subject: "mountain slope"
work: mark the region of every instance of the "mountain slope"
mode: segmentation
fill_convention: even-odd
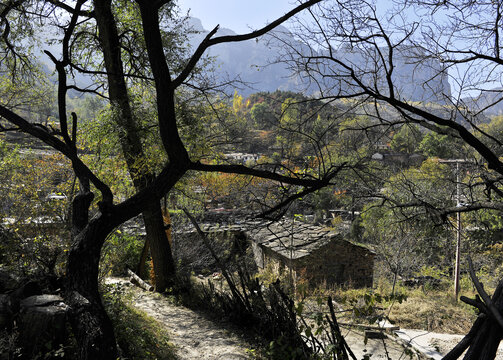
[[[220,81],[238,78],[249,84],[251,88],[242,88],[240,92],[245,96],[257,91],[267,91],[284,90],[300,92],[311,94],[317,90],[313,85],[309,85],[290,69],[288,64],[281,60],[285,60],[285,51],[281,49],[283,41],[303,53],[318,54],[315,50],[307,47],[294,39],[293,35],[284,26],[279,26],[274,31],[273,36],[266,35],[258,39],[235,43],[219,44],[209,49],[209,55],[215,58],[215,74]],[[435,77],[441,67],[441,63],[431,60],[426,64],[417,65],[414,60],[408,57],[411,53],[419,53],[408,49],[397,51],[397,57],[395,61],[394,80],[396,85],[396,91],[400,93],[401,97],[410,101],[435,102],[444,103],[444,97],[451,94],[450,87],[445,73]],[[342,47],[336,51],[337,56],[346,59],[357,67],[363,70],[373,65],[369,55]],[[189,22],[193,29],[200,32],[191,38],[190,43],[195,48],[209,32],[203,28],[200,19],[190,17]],[[229,29],[223,28],[218,30],[217,35],[235,35],[236,33]],[[325,78],[322,85],[327,88],[334,88],[338,85],[333,81],[329,84]]]

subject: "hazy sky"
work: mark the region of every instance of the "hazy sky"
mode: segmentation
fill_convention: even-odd
[[[192,16],[200,19],[205,29],[209,30],[218,24],[222,27],[229,28],[238,33],[248,32],[250,27],[256,29],[284,14],[295,7],[296,1],[292,0],[179,0],[178,4],[184,13],[190,8]]]

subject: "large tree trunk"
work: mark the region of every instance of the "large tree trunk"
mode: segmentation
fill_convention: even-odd
[[[162,214],[161,206],[159,201],[156,201],[143,211],[143,215],[145,226],[147,230],[147,240],[153,262],[155,279],[155,290],[159,292],[163,292],[169,287],[173,285],[175,281],[175,265],[171,251],[171,247],[168,240]]]
[[[101,249],[107,236],[113,228],[107,218],[103,215],[98,218],[94,219],[76,236],[68,257],[65,296],[65,300],[71,308],[70,320],[79,349],[79,359],[117,359],[117,347],[112,324],[102,304],[98,289],[98,274]]]
[[[166,237],[160,204],[159,197],[143,197],[137,201],[133,201],[126,206],[119,206],[115,208],[110,204],[100,204],[101,213],[88,222],[88,210],[94,196],[89,190],[89,184],[86,179],[82,179],[81,192],[74,198],[72,206],[72,235],[73,243],[69,253],[67,264],[65,295],[65,300],[71,308],[70,319],[79,350],[79,359],[84,360],[117,359],[117,347],[112,324],[102,304],[98,288],[99,261],[102,247],[107,237],[116,226],[137,215],[139,211],[143,210],[152,216],[145,218],[145,222],[152,228],[157,229],[156,238]],[[168,264],[174,264],[170,253],[162,252],[170,247],[155,248],[155,241],[152,252],[159,255],[161,266],[167,266],[170,272],[174,274],[174,268],[170,269]],[[183,170],[173,169],[171,178],[163,191],[168,192],[183,174]],[[173,279],[167,278],[155,279],[160,284],[159,288],[168,286]],[[163,263],[162,259],[171,259],[167,264]]]

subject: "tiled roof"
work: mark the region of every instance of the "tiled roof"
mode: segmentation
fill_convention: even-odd
[[[248,238],[254,242],[275,252],[289,259],[298,259],[308,255],[326,245],[332,241],[342,241],[350,246],[355,246],[363,248],[371,253],[366,247],[353,243],[347,240],[347,235],[350,228],[346,225],[340,225],[336,230],[327,227],[306,223],[299,221],[285,220],[277,222],[257,221],[247,221],[239,224],[231,225],[205,224],[200,224],[203,231],[207,233],[223,232],[231,230],[234,231],[242,231],[246,233]],[[196,231],[190,223],[182,232],[186,234]]]
[[[285,257],[293,259],[298,259],[308,255],[334,240],[343,241],[343,231],[338,232],[321,226],[299,222],[285,220],[280,222],[267,224],[262,224],[247,231],[251,238],[257,243]]]

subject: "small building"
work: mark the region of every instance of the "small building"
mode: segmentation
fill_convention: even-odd
[[[421,166],[422,162],[426,160],[426,157],[420,154],[416,153],[412,154],[393,152],[386,151],[388,152],[377,152],[372,155],[370,159],[374,160],[385,163],[385,164],[403,167],[404,166]]]
[[[245,164],[249,162],[254,163],[256,163],[260,157],[260,154],[241,153],[237,152],[235,153],[228,153],[224,154],[225,157],[229,162],[239,164]]]
[[[348,241],[345,236],[347,232],[343,230],[339,232],[319,226],[293,221],[284,221],[272,224],[257,226],[255,230],[248,230],[247,232],[251,241],[256,264],[259,269],[269,269],[278,274],[292,274],[294,284],[298,284],[300,281],[307,282],[310,287],[343,285],[353,287],[371,287],[373,282],[374,253],[365,247]]]

